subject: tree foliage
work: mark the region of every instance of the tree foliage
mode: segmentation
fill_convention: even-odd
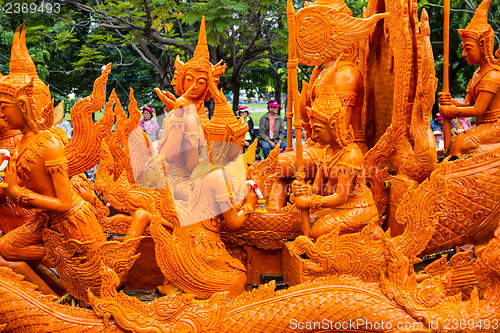
[[[280,92],[286,92],[288,35],[287,29],[285,0],[178,0],[80,1],[60,0],[61,10],[57,13],[35,12],[8,14],[4,11],[0,12],[0,44],[3,50],[0,54],[0,72],[7,73],[13,32],[18,25],[26,21],[28,28],[28,47],[37,67],[40,77],[49,85],[57,103],[65,98],[67,109],[74,101],[68,101],[68,94],[82,97],[89,94],[93,82],[107,63],[113,64],[108,86],[108,95],[114,88],[125,103],[128,99],[128,88],[132,87],[140,104],[160,104],[153,91],[153,87],[169,88],[174,69],[174,62],[176,55],[186,62],[192,55],[196,45],[201,17],[205,16],[209,47],[212,63],[222,60],[227,64],[226,75],[222,78],[221,85],[226,92],[233,91],[235,108],[238,102],[239,88],[261,92],[271,85],[276,91],[275,99],[280,100]],[[474,70],[461,55],[460,39],[456,30],[467,26],[480,0],[451,0],[450,63],[450,87],[453,96],[463,96],[468,82]],[[418,5],[429,12],[432,39],[438,77],[441,85],[442,65],[443,0],[419,0]],[[493,0],[490,10],[489,21],[495,31],[500,32],[500,21],[497,14],[500,9],[500,0]],[[345,2],[357,17],[361,17],[362,10],[367,4],[367,0],[359,1],[350,0]],[[307,79],[311,71],[310,67],[300,66],[299,78]],[[37,0],[19,1],[13,3],[43,4],[52,0]],[[295,8],[303,7],[303,1],[294,0]],[[7,3],[0,1],[2,7]]]

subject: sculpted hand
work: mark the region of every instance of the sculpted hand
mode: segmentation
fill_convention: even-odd
[[[297,197],[303,196],[307,196],[310,194],[310,190],[308,185],[303,183],[303,182],[296,180],[295,179],[292,183],[292,190],[293,194]]]
[[[164,91],[158,88],[154,88],[155,91],[160,99],[170,112],[171,111],[174,109],[174,105],[176,100],[176,98],[172,93],[168,91]]]
[[[440,115],[444,118],[448,119],[452,119],[456,117],[458,113],[458,109],[455,105],[449,104],[451,105],[440,105],[439,108]]]
[[[247,185],[247,194],[243,201],[243,204],[248,204],[254,207],[258,200],[258,197],[251,185]]]
[[[451,95],[449,92],[440,92],[439,94],[438,92],[439,98],[439,105],[441,106],[448,105],[452,105],[453,103]]]
[[[310,197],[304,196],[298,196],[300,197],[296,197],[295,200],[296,207],[302,210],[309,209],[311,205],[311,202]]]
[[[17,182],[17,172],[15,163],[11,160],[5,170],[5,176],[3,177],[3,181],[7,184],[7,188],[4,189],[5,193],[9,196],[15,198],[19,188],[19,186]]]
[[[193,84],[192,86],[188,88],[184,94],[180,97],[176,99],[173,108],[173,116],[178,117],[183,117],[186,108],[191,107],[195,108],[194,104],[192,102],[188,97],[195,85]]]

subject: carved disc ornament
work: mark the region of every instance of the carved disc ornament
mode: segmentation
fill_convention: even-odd
[[[360,19],[341,12],[336,8],[332,8],[327,6],[315,5],[314,6],[306,7],[298,11],[296,15],[296,28],[297,54],[299,63],[310,66],[314,66],[322,64],[328,59],[335,58],[353,44],[368,36],[373,30],[378,20],[386,16],[387,13],[374,15],[366,19]]]
[[[314,6],[300,10],[297,14],[297,41],[299,62],[308,65],[315,65],[320,63],[324,63],[326,59],[331,58],[335,53],[334,49],[337,42],[339,32],[335,25],[330,24],[334,19],[336,15],[347,15],[338,13],[338,10],[329,8],[324,6]]]

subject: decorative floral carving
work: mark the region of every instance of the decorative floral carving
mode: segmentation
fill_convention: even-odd
[[[227,247],[233,247],[240,246],[245,244],[268,250],[275,249],[279,249],[284,246],[284,242],[279,234],[273,231],[249,231],[251,232],[239,233],[227,233],[225,232],[221,233],[221,240],[225,243]]]

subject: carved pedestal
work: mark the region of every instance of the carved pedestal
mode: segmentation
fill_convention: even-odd
[[[125,290],[146,289],[155,289],[163,284],[164,277],[154,258],[155,258],[155,254],[154,241],[150,235],[142,240],[141,245],[138,251],[141,255],[130,269],[125,284]]]
[[[282,250],[282,267],[283,281],[290,286],[297,285],[310,280],[312,277],[304,273],[303,266],[303,259],[298,255],[294,254],[291,248],[293,246],[291,242],[287,242]]]

